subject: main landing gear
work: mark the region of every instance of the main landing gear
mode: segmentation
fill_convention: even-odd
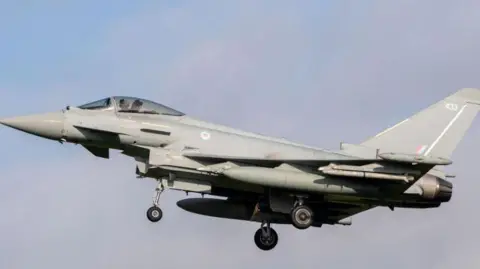
[[[165,189],[162,183],[160,183],[155,190],[155,193],[153,197],[153,206],[148,209],[146,213],[148,219],[152,222],[157,222],[161,220],[163,216],[163,213],[159,206],[159,200],[162,193]]]
[[[254,239],[255,243],[259,249],[266,251],[272,250],[277,245],[278,241],[278,235],[275,230],[271,227],[269,222],[263,221],[260,229],[258,229],[254,236]]]
[[[291,219],[293,226],[297,228],[298,229],[303,230],[308,228],[313,224],[314,220],[314,214],[311,208],[305,205],[304,204],[303,199],[299,199],[295,204],[290,214]]]
[[[311,227],[314,222],[314,213],[311,208],[304,203],[304,197],[297,197],[295,202],[290,212],[290,216],[292,225],[298,229],[303,230]],[[279,238],[277,233],[272,227],[271,229],[270,221],[264,220],[262,222],[261,228],[255,233],[254,240],[257,247],[262,250],[267,251],[274,249],[278,243]]]

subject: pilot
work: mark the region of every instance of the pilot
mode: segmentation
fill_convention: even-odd
[[[119,102],[119,106],[121,110],[128,110],[129,104],[125,99],[121,99]]]
[[[134,101],[132,105],[131,110],[136,111],[140,111],[141,108],[143,104],[143,102],[137,99],[137,100]]]

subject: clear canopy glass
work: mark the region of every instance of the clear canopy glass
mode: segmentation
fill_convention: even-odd
[[[115,104],[116,111],[119,113],[129,113],[146,114],[161,115],[180,116],[184,116],[185,114],[164,105],[159,104],[155,102],[139,98],[132,97],[116,96],[118,97],[107,98],[86,104],[78,107],[81,109],[92,110],[108,110],[113,109],[113,104]]]
[[[111,100],[111,98],[106,98],[101,100],[95,101],[78,107],[81,109],[90,110],[105,110],[113,107]]]

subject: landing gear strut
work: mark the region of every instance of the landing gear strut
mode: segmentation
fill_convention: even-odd
[[[259,249],[266,251],[272,250],[277,245],[278,241],[278,235],[274,229],[270,227],[270,223],[265,221],[262,224],[260,229],[258,229],[254,236],[254,239],[255,243]]]
[[[163,185],[163,183],[159,183],[155,190],[155,193],[153,197],[153,206],[148,209],[146,214],[148,219],[152,222],[157,222],[161,220],[163,216],[163,213],[159,206],[159,200],[162,193],[165,189]]]
[[[298,229],[303,230],[308,228],[313,224],[314,218],[313,219],[314,214],[310,207],[309,207],[305,205],[304,206],[303,199],[299,199],[299,201],[295,203],[294,207],[291,212],[291,219],[293,226],[297,228]]]

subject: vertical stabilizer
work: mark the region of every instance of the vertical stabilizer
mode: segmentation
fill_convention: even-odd
[[[470,127],[478,112],[480,107],[480,89],[465,88],[460,90],[444,99],[392,127],[365,141],[361,145],[369,148],[380,149],[381,152],[393,152],[450,158],[453,152],[467,131]]]

